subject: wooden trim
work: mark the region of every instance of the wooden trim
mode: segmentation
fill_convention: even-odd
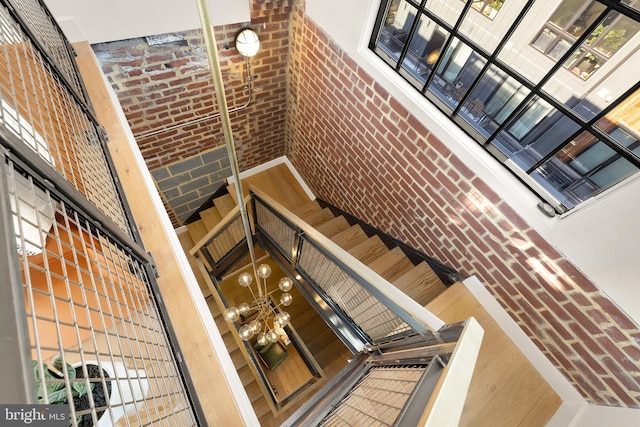
[[[439,380],[431,398],[428,403],[419,424],[428,427],[454,427],[458,426],[475,367],[484,333],[483,328],[472,316],[468,320],[449,361]]]

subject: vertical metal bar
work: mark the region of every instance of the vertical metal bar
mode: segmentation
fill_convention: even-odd
[[[13,222],[8,187],[8,166],[6,160],[6,150],[0,145],[0,268],[6,281],[0,288],[0,299],[3,303],[0,312],[0,338],[3,342],[0,346],[0,376],[6,384],[10,383],[11,387],[0,387],[0,403],[35,403],[35,379],[32,367],[25,304],[21,281]]]
[[[239,167],[236,154],[233,136],[225,92],[221,73],[217,47],[215,41],[215,33],[211,21],[206,0],[196,0],[198,5],[198,9],[211,72],[215,84],[217,101],[220,109],[227,150],[233,177],[235,181],[236,194],[251,259],[254,272],[254,277],[258,278],[255,255],[250,224],[249,220],[241,182],[239,175]]]

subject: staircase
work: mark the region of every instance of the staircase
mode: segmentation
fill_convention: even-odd
[[[328,208],[324,208],[316,201],[302,200],[298,198],[295,202],[278,200],[296,215],[327,237],[420,304],[424,306],[446,290],[446,286],[430,266],[424,261],[416,263],[412,262],[399,247],[388,247],[379,236],[367,234],[361,225],[353,225],[342,215],[336,215]],[[262,426],[277,425],[284,420],[285,413],[275,418],[271,412],[268,404],[218,308],[213,297],[208,297],[207,301],[236,369],[247,392]],[[188,234],[193,242],[197,243],[225,217],[237,205],[231,194],[225,194],[213,199],[213,206],[200,212],[199,218],[186,226]],[[331,365],[331,357],[335,358],[335,352],[328,351],[334,344],[328,346],[324,340],[333,333],[327,328],[320,333],[310,333],[307,344],[317,360],[327,359],[326,364]],[[285,196],[288,192],[282,188],[282,180],[278,180],[278,191]],[[308,322],[321,323],[325,326],[319,315]],[[244,231],[240,228],[234,232],[240,239]],[[340,361],[335,361],[336,371],[341,367]],[[261,188],[261,191],[268,193],[268,189]],[[296,402],[296,406],[304,402]],[[292,195],[297,190],[291,190]],[[297,302],[304,298],[300,296]],[[206,291],[205,296],[211,293]],[[307,315],[301,312],[300,316]],[[310,310],[315,317],[315,312]],[[257,180],[263,182],[268,180]]]
[[[342,216],[334,216],[330,209],[321,207],[319,203],[315,200],[293,209],[293,213],[315,228],[320,232],[389,282],[423,306],[427,304],[446,290],[446,286],[429,265],[424,261],[414,264],[398,246],[389,248],[378,235],[368,236],[359,224],[352,225]]]

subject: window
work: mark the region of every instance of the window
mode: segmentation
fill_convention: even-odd
[[[568,70],[586,80],[639,31],[640,23],[616,11],[606,12],[606,5],[595,1],[587,2],[581,0],[565,0],[555,11],[544,26],[541,32],[531,44],[557,62],[568,51],[573,49],[573,55],[563,64]],[[588,28],[593,28],[586,38],[584,34]],[[581,43],[576,43],[579,38],[584,39]]]
[[[503,5],[504,1],[498,0],[476,0],[472,2],[472,8],[478,11],[488,18],[493,19],[497,14]]]
[[[369,47],[515,175],[559,212],[565,212],[636,174],[640,169],[640,117],[633,112],[640,101],[640,83],[636,77],[640,62],[640,14],[637,10],[640,0],[618,2],[602,1],[565,0],[553,11],[549,11],[549,2],[535,2],[527,8],[524,0],[510,0],[509,11],[493,16],[493,21],[487,26],[487,8],[499,9],[497,2],[483,1],[453,3],[447,8],[441,0],[418,2],[407,0],[384,0]],[[606,65],[607,69],[596,78],[589,78]],[[486,42],[498,35],[499,41]]]

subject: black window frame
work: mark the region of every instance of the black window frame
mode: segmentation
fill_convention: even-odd
[[[619,97],[611,100],[601,111],[591,117],[583,118],[571,108],[544,91],[544,87],[554,75],[573,56],[573,48],[564,53],[538,82],[531,82],[508,64],[499,59],[499,54],[533,5],[534,0],[527,1],[513,21],[499,43],[492,52],[488,52],[459,30],[472,7],[471,1],[466,3],[454,25],[449,24],[427,8],[429,1],[399,0],[398,4],[406,3],[417,9],[406,41],[398,57],[394,59],[378,45],[378,39],[387,19],[387,10],[394,0],[382,0],[368,46],[376,55],[393,69],[486,150],[520,181],[543,201],[552,205],[558,214],[565,213],[629,178],[625,178],[599,189],[583,199],[566,202],[555,196],[533,178],[533,174],[579,135],[586,131],[611,148],[616,152],[616,159],[623,158],[640,171],[640,156],[597,127],[596,123],[634,94],[640,90],[640,82],[635,82]],[[474,79],[470,81],[453,107],[429,89],[437,77],[435,72],[430,73],[426,79],[418,79],[402,68],[403,63],[413,36],[423,15],[440,28],[444,28],[449,34],[442,48],[442,53],[433,66],[434,71],[445,61],[445,53],[454,42],[464,44],[483,62]],[[535,96],[552,106],[554,113],[559,113],[563,119],[572,123],[574,131],[567,135],[561,143],[525,168],[515,167],[508,154],[499,150],[493,142],[513,121]],[[470,108],[472,92],[479,84],[489,67],[495,67],[528,91],[514,110],[487,136],[482,134],[459,114],[461,110]],[[598,18],[593,21],[575,41],[575,46],[579,46],[589,37],[602,19],[611,11],[616,11],[640,22],[640,12],[618,0],[597,0],[605,6]],[[556,189],[564,198],[568,196]],[[544,28],[547,21],[541,23]]]

